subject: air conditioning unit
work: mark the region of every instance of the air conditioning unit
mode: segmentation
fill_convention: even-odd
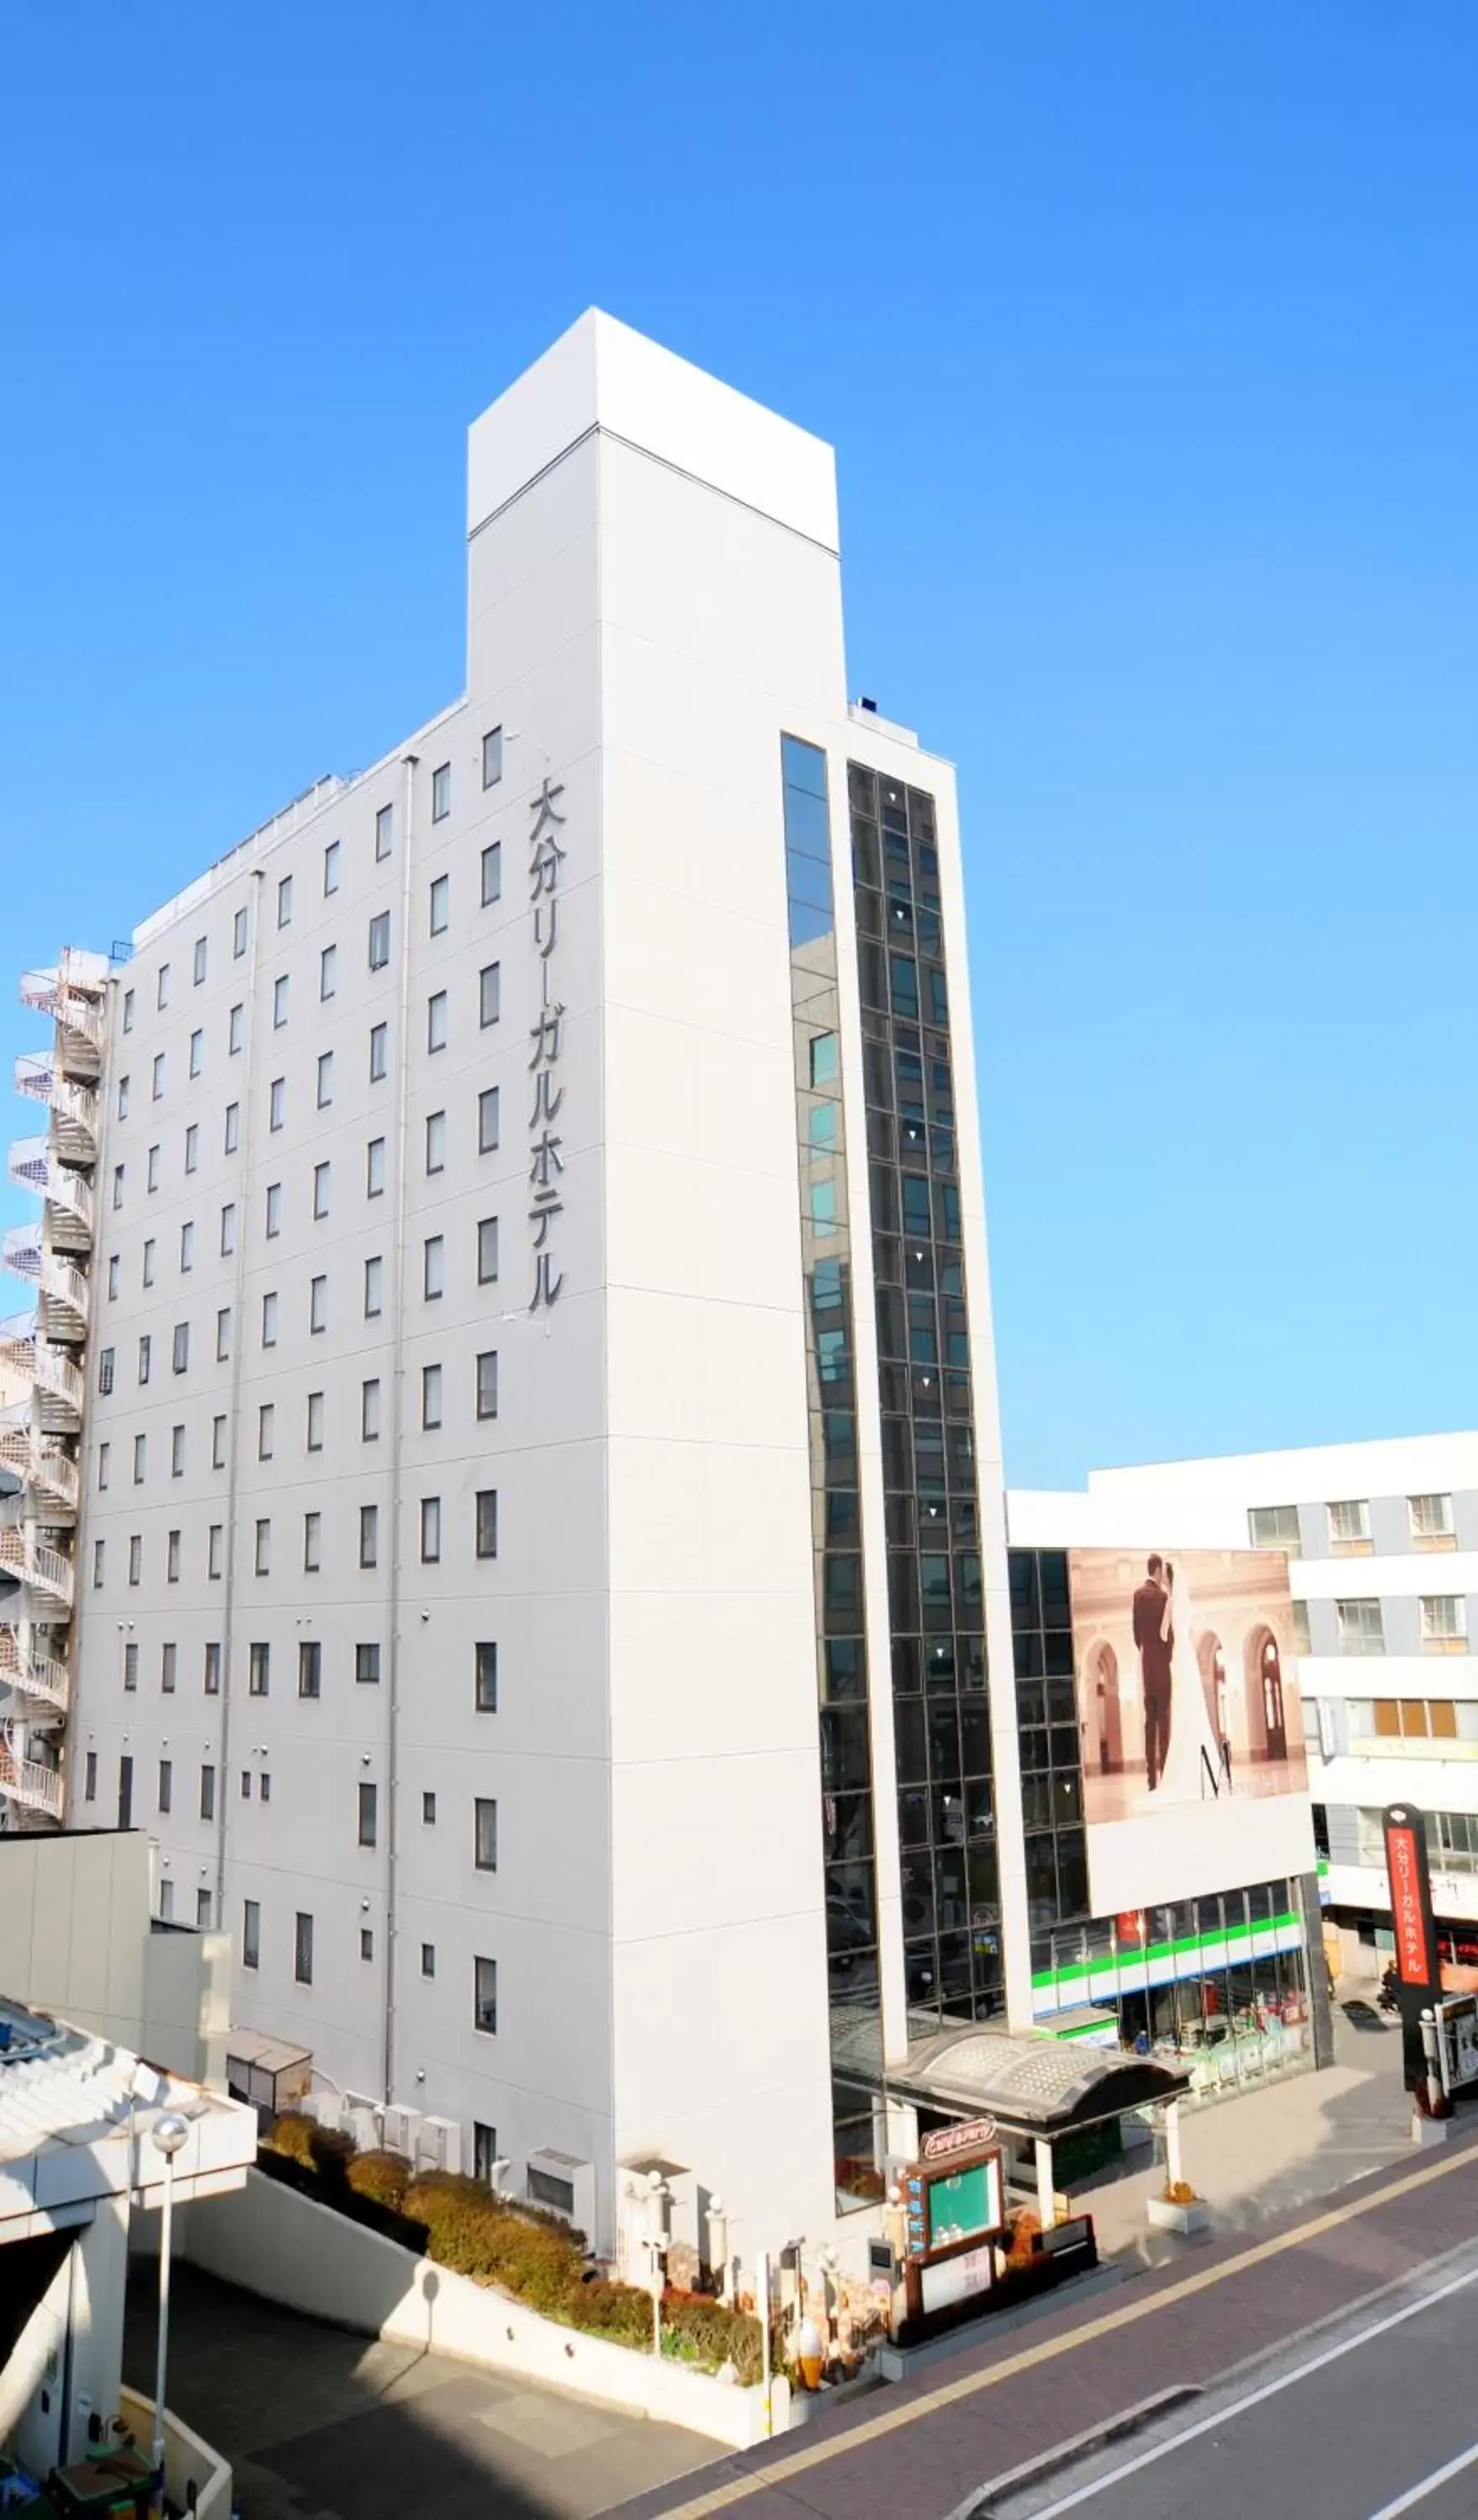
[[[378,2148],[380,2141],[380,2117],[378,2112],[366,2105],[345,2108],[343,2120],[345,2131],[351,2136],[357,2150],[370,2150]]]
[[[460,2173],[462,2166],[462,2130],[459,2123],[428,2115],[420,2120],[414,2155],[419,2164],[451,2173]]]
[[[301,2103],[302,2110],[321,2127],[333,2131],[340,2131],[343,2121],[343,2103],[339,2094],[325,2091],[306,2093]]]
[[[424,2122],[422,2111],[393,2104],[383,2111],[383,2143],[388,2148],[402,2153],[414,2161],[418,2156],[418,2138]]]

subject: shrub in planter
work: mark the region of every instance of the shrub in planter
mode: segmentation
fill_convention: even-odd
[[[637,2349],[649,2348],[654,2331],[651,2296],[641,2288],[614,2281],[596,2279],[578,2284],[569,2297],[565,2316],[574,2327]]]
[[[413,2174],[413,2166],[407,2157],[388,2148],[357,2153],[348,2164],[346,2172],[347,2184],[356,2195],[393,2212],[400,2210]]]
[[[1034,2253],[1034,2244],[1041,2231],[1040,2216],[1028,2209],[1019,2209],[1009,2216],[1010,2240],[1006,2259],[1008,2270],[1014,2270],[1030,2264]]]
[[[321,2132],[314,2120],[300,2112],[285,2111],[277,2116],[269,2129],[259,2139],[262,2148],[272,2151],[306,2168],[315,2168],[314,2139]]]
[[[664,2325],[693,2350],[694,2359],[719,2366],[732,2361],[740,2383],[748,2385],[762,2377],[762,2330],[758,2318],[736,2312],[705,2295],[670,2292],[664,2296],[662,2308]]]

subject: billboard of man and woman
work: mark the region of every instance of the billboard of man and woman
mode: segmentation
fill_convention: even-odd
[[[1096,1913],[1125,1905],[1117,1893],[1133,1875],[1131,1906],[1252,1880],[1262,1871],[1305,1869],[1313,1861],[1307,1765],[1293,1654],[1292,1612],[1285,1557],[1278,1552],[1078,1550],[1070,1552],[1069,1571],[1090,1877]],[[1207,1863],[1229,1871],[1226,1883],[1210,1878]],[[1143,1887],[1145,1864],[1159,1887]]]

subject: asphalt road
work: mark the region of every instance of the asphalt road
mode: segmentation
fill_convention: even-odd
[[[1401,2283],[1241,2367],[1161,2419],[1035,2485],[969,2498],[950,2520],[1179,2520],[1188,2512],[1200,2520],[1392,2520],[1411,2511],[1421,2520],[1471,2520],[1478,2511],[1478,2245],[1470,2241]]]

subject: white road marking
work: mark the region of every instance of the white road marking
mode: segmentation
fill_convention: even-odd
[[[1086,2503],[1199,2437],[1230,2424],[1240,2413],[1277,2394],[1342,2357],[1424,2312],[1478,2279],[1478,2266],[1437,2289],[1432,2290],[1267,2383],[1223,2407],[1095,2481],[1081,2487],[1039,2510],[1034,2520],[1052,2520]],[[1407,2506],[1399,2502],[1388,2507],[1393,2514]],[[1433,2478],[1425,2491],[1441,2480]],[[1478,2458],[1478,2448],[1468,2456]]]
[[[1452,2479],[1478,2461],[1478,2442],[1470,2449],[1455,2457],[1370,2516],[1370,2520],[1396,2520]]]

